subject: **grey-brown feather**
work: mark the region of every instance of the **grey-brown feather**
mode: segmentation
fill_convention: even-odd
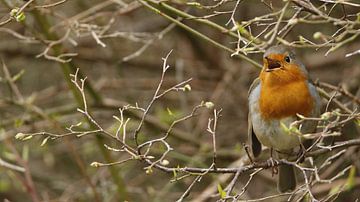
[[[248,142],[250,146],[250,149],[252,154],[255,158],[259,156],[261,152],[262,148],[262,146],[260,142],[256,136],[253,129],[251,118],[251,114],[249,112],[248,117]],[[254,88],[259,85],[260,81],[259,77],[258,79],[257,77],[252,83],[250,87],[248,92],[248,96],[249,96]]]

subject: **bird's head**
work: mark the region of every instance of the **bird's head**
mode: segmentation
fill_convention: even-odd
[[[263,68],[260,74],[260,78],[263,84],[275,86],[278,85],[282,85],[293,82],[304,80],[304,81],[308,80],[308,74],[306,70],[304,65],[299,61],[294,53],[283,45],[278,46],[274,46],[269,48],[265,53],[263,57]]]

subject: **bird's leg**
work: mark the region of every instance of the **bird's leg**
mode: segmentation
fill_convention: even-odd
[[[272,169],[272,176],[276,174],[278,174],[278,169],[276,165],[276,161],[273,157],[273,148],[270,148],[270,154],[269,165]]]

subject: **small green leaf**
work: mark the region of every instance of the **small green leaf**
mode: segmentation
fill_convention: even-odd
[[[227,198],[226,197],[226,193],[223,189],[219,183],[217,186],[218,192],[220,195],[221,199]]]
[[[23,68],[20,72],[13,76],[11,80],[14,82],[16,82],[20,77],[21,79],[21,77],[25,72],[25,71]]]
[[[291,126],[289,129],[290,132],[293,133],[297,134],[301,134],[301,133],[297,127],[298,126]]]
[[[355,122],[360,128],[360,119],[356,119]]]
[[[49,136],[45,138],[42,142],[40,146],[44,146],[47,142],[50,137],[51,136]]]
[[[167,107],[167,111],[170,116],[174,116],[173,112],[170,110],[171,109]]]
[[[197,7],[198,8],[202,8],[202,5],[200,3],[196,2],[187,2],[186,5],[191,6]]]
[[[247,33],[247,31],[242,25],[237,22],[236,23],[236,27],[238,31],[242,34]]]
[[[346,191],[347,190],[351,190],[354,187],[355,183],[356,171],[356,167],[354,166],[352,166],[349,173],[345,186]]]
[[[33,136],[32,135],[28,135],[21,140],[25,141],[31,139]]]
[[[283,122],[280,122],[280,125],[284,132],[285,130],[286,133],[290,133],[290,129],[289,131],[288,125],[287,127]]]
[[[329,191],[329,195],[333,195],[337,193],[338,193],[338,192],[340,189],[342,185],[338,185],[338,186],[331,187],[333,188]]]
[[[21,119],[15,119],[14,124],[15,128],[21,127],[23,125],[24,121]]]
[[[16,21],[19,22],[23,22],[26,18],[25,14],[22,12],[16,16],[15,17]]]
[[[163,107],[165,108],[157,108],[155,114],[156,112],[156,115],[162,123],[170,124],[174,121],[181,117],[182,113],[181,111],[175,108],[167,107]]]

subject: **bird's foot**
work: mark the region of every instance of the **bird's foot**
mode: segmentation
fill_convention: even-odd
[[[278,169],[277,164],[278,166],[278,161],[276,160],[272,157],[270,157],[270,158],[267,163],[268,163],[268,166],[271,167],[272,171],[272,176],[276,175],[277,173],[278,175]]]

